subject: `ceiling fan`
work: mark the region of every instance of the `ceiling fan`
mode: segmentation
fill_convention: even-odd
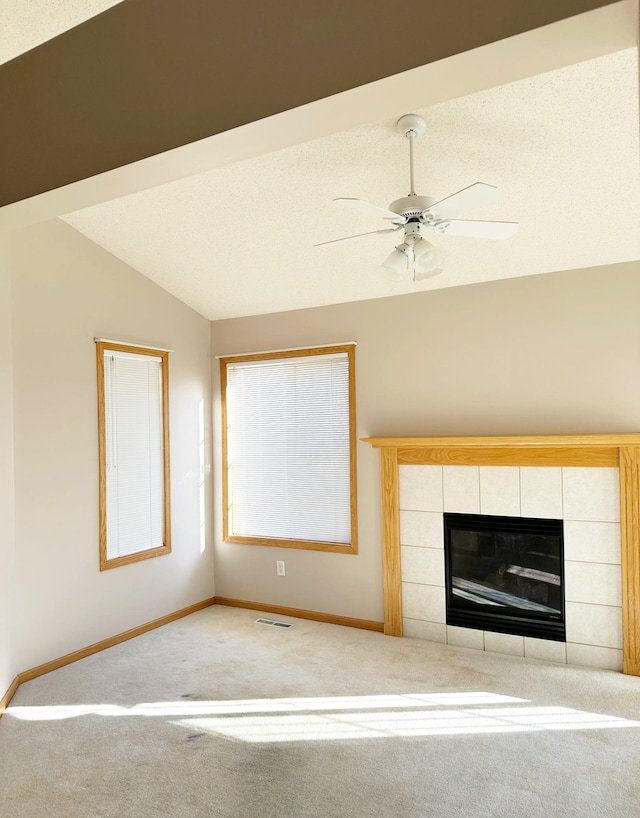
[[[490,202],[497,196],[497,188],[489,184],[477,182],[438,201],[431,197],[416,194],[414,179],[414,140],[425,133],[426,122],[419,114],[406,114],[397,121],[397,130],[409,140],[410,192],[408,196],[395,200],[386,208],[372,204],[357,198],[335,198],[335,202],[384,219],[394,226],[314,244],[316,247],[367,235],[393,233],[403,229],[404,239],[380,266],[389,271],[392,277],[400,281],[409,270],[413,272],[413,281],[422,280],[441,273],[440,265],[444,256],[442,249],[431,244],[424,236],[428,230],[441,235],[452,235],[476,238],[507,239],[518,231],[518,223],[499,221],[476,221],[457,218],[458,214]]]

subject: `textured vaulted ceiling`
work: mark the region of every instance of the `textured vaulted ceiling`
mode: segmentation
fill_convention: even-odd
[[[411,37],[384,0],[350,0],[312,7],[286,0],[268,8],[258,0],[239,5],[186,0],[178,7],[173,0],[5,0],[0,41],[0,105],[6,115],[0,134],[2,153],[0,225],[2,233],[56,215],[211,319],[299,308],[640,258],[639,235],[637,50],[638,0],[558,0],[553,4],[511,4],[509,0],[487,0],[480,10],[473,0],[427,1],[414,7],[414,20],[430,26],[428,38]],[[446,253],[443,275],[425,282],[389,282],[377,267],[393,248],[395,237],[369,237],[313,249],[313,243],[382,227],[376,220],[331,204],[335,196],[355,196],[383,205],[408,192],[407,142],[394,131],[397,116],[416,109],[427,119],[427,135],[415,146],[418,191],[439,198],[480,179],[500,187],[501,199],[470,218],[519,220],[521,232],[507,243],[434,236]]]
[[[313,249],[313,243],[383,227],[377,220],[333,205],[333,197],[353,196],[384,205],[408,192],[407,142],[395,132],[395,119],[376,122],[65,215],[66,222],[209,318],[216,319],[338,303],[482,281],[640,259],[640,200],[638,142],[638,54],[633,48],[419,110],[427,121],[427,135],[416,144],[417,192],[440,198],[477,180],[499,186],[501,199],[470,218],[518,220],[522,228],[515,238],[502,242],[452,237],[433,237],[446,251],[443,275],[421,283],[388,281],[377,267],[393,247],[395,237],[372,236]]]
[[[2,0],[0,34],[0,65],[33,48],[117,4],[123,0]]]

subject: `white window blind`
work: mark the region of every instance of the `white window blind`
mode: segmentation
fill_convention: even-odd
[[[116,351],[106,349],[104,355],[106,478],[107,560],[163,546],[163,464],[162,361],[161,357]]]
[[[349,363],[347,353],[227,363],[227,442],[229,501],[229,533],[238,536],[307,540],[349,545],[351,537]]]

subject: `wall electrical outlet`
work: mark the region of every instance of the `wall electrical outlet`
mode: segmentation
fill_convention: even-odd
[[[284,576],[286,575],[285,568],[285,561],[281,560],[277,560],[279,561],[276,561],[276,572],[278,576]]]

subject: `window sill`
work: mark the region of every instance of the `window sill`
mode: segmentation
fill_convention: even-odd
[[[102,571],[137,562],[171,553],[171,545],[164,545],[155,548],[119,557],[108,559],[101,554],[100,561],[100,571]]]
[[[358,554],[357,540],[349,544],[331,543],[308,540],[285,539],[231,535],[224,538],[224,542],[249,545],[254,545],[307,550],[321,551],[346,554]]]

